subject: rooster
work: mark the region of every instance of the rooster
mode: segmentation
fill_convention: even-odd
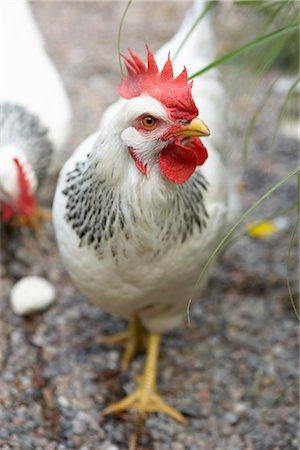
[[[156,374],[161,334],[180,324],[186,312],[187,305],[202,267],[234,217],[234,193],[228,182],[228,176],[216,148],[221,147],[224,130],[223,93],[215,70],[189,83],[187,70],[191,73],[209,63],[213,58],[209,17],[204,19],[172,64],[171,58],[202,8],[204,3],[195,3],[176,35],[158,53],[156,59],[147,46],[147,65],[131,49],[128,56],[123,56],[128,74],[121,79],[119,90],[121,100],[106,110],[101,123],[101,129],[86,139],[66,163],[60,175],[55,195],[53,210],[54,225],[59,249],[65,265],[78,288],[105,311],[129,320],[127,332],[107,338],[105,342],[125,344],[122,365],[125,369],[146,341],[147,356],[143,374],[135,391],[124,399],[106,408],[104,414],[115,413],[132,408],[137,410],[139,419],[145,418],[148,412],[163,412],[180,422],[185,423],[183,415],[161,399],[156,390]],[[202,138],[210,135],[209,126],[213,135],[203,143]],[[198,107],[204,120],[198,118]]]
[[[0,150],[0,197],[1,221],[33,226],[36,230],[39,219],[49,217],[46,212],[37,207],[36,196],[36,191],[49,172],[49,169],[54,170],[57,164],[58,156],[64,145],[70,131],[71,111],[68,99],[60,78],[51,61],[45,51],[43,39],[32,16],[29,6],[27,2],[2,2],[0,6],[1,20],[0,27],[1,59],[0,84],[1,88],[0,131],[1,135]]]

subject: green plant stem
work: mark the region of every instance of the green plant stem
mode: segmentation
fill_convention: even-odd
[[[298,27],[300,23],[296,23],[289,26],[278,29],[272,32],[262,36],[233,51],[228,53],[209,64],[202,69],[196,72],[189,77],[189,81],[190,80],[210,70],[211,69],[216,67],[223,63],[232,59],[244,53],[261,45],[263,45],[288,33],[295,31]]]
[[[298,76],[294,82],[291,86],[281,107],[280,110],[276,123],[275,131],[273,135],[270,149],[272,150],[273,147],[276,140],[279,128],[279,126],[282,120],[287,105],[297,86],[300,80],[300,75],[298,75]]]
[[[246,169],[247,160],[248,160],[250,140],[257,120],[259,116],[270,96],[272,92],[274,85],[277,81],[279,78],[278,76],[271,84],[267,90],[263,98],[257,107],[252,117],[245,133],[244,141],[243,145],[242,176],[244,177]]]
[[[297,205],[298,213],[300,216],[300,172],[298,175],[298,182],[297,197]]]
[[[295,224],[293,228],[287,254],[285,267],[286,271],[286,279],[288,291],[291,303],[292,306],[296,316],[300,322],[300,317],[296,304],[292,291],[290,283],[289,274],[289,265],[291,249],[292,249],[296,233],[300,220],[300,215],[299,213]]]
[[[216,0],[209,0],[205,8],[197,18],[189,30],[184,38],[175,52],[173,57],[172,60],[174,61],[180,52],[191,35],[195,29],[202,19],[216,2]]]
[[[117,43],[118,53],[118,57],[121,75],[123,78],[124,73],[123,70],[121,56],[121,35],[125,18],[127,14],[129,8],[133,0],[128,0],[122,16],[118,32]]]
[[[256,221],[256,225],[259,225],[267,221],[271,221],[277,217],[288,213],[294,209],[297,208],[297,204],[292,204],[287,207],[275,212],[264,218]],[[235,243],[244,237],[247,236],[247,228],[244,228],[241,233],[236,235],[228,241],[228,242],[224,244],[226,250],[230,247]]]
[[[254,209],[255,209],[267,198],[275,191],[284,184],[287,180],[300,171],[300,165],[299,165],[286,175],[286,176],[282,178],[255,202],[243,213],[237,221],[233,224],[209,257],[199,275],[192,293],[191,299],[189,300],[187,313],[189,318],[189,311],[190,305],[197,289],[198,288],[203,276],[212,262],[215,257],[228,239],[239,225],[251,214]]]
[[[296,233],[300,220],[300,173],[298,173],[297,186],[297,210],[298,214],[296,222],[293,228],[287,254],[285,267],[286,269],[286,279],[288,291],[291,303],[298,320],[300,320],[300,316],[293,295],[291,288],[289,276],[288,271],[289,273],[289,265],[291,249],[292,249]]]
[[[279,402],[281,398],[283,398],[288,391],[288,390],[294,386],[298,383],[298,377],[295,378],[295,379],[291,381],[288,385],[281,389],[281,390],[278,396],[273,399],[268,405],[264,407],[261,413],[263,418],[269,411],[270,411],[275,404]]]

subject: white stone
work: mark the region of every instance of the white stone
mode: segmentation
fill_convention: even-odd
[[[56,293],[54,287],[50,282],[43,278],[35,276],[28,277],[25,277],[18,281],[13,287],[10,294],[10,300],[12,308],[15,314],[20,315],[25,315],[44,310],[50,306],[55,300]]]
[[[57,399],[58,402],[60,406],[67,408],[70,406],[70,403],[66,397],[62,396],[58,396]]]
[[[284,216],[279,216],[273,219],[273,223],[276,225],[279,230],[285,230],[291,227],[291,221],[288,217]]]

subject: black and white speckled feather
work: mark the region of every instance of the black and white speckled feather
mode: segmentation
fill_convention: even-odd
[[[218,241],[220,235],[224,234],[229,222],[228,193],[224,176],[224,168],[216,152],[210,147],[210,158],[202,168],[197,170],[187,182],[181,185],[174,185],[158,176],[154,168],[149,176],[140,175],[124,145],[113,168],[116,179],[112,179],[110,161],[105,161],[105,140],[92,134],[78,149],[66,164],[60,176],[55,196],[53,214],[55,230],[62,258],[76,285],[95,302],[108,312],[128,318],[137,311],[147,328],[160,332],[171,328],[180,322],[200,270]]]
[[[80,239],[80,246],[87,246],[94,249],[99,257],[103,257],[106,246],[110,247],[112,255],[115,256],[122,251],[122,244],[124,240],[129,239],[138,216],[144,216],[145,226],[147,226],[147,216],[151,216],[151,222],[148,224],[152,234],[154,226],[156,230],[156,239],[160,244],[160,251],[164,251],[170,245],[175,245],[179,242],[184,243],[192,234],[201,233],[206,226],[208,216],[203,199],[203,192],[208,190],[208,184],[199,169],[184,186],[180,185],[176,187],[170,200],[167,208],[157,214],[148,210],[143,210],[143,204],[138,205],[139,211],[129,202],[126,195],[122,195],[122,191],[116,187],[110,187],[105,178],[99,179],[95,174],[96,168],[101,163],[91,161],[89,154],[86,161],[76,163],[75,168],[66,175],[66,183],[63,193],[67,198],[65,218]],[[137,240],[138,228],[135,232]]]

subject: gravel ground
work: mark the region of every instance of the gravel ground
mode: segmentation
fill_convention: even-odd
[[[297,320],[291,308],[286,286],[284,262],[295,217],[292,213],[283,221],[283,229],[267,239],[258,240],[248,237],[238,240],[216,264],[210,281],[200,300],[192,305],[190,322],[166,335],[163,341],[159,365],[159,388],[165,399],[185,414],[188,420],[186,428],[178,425],[162,415],[151,415],[141,439],[140,450],[290,450],[298,448],[298,400],[297,377],[298,361]],[[73,450],[125,450],[134,422],[134,414],[128,413],[115,417],[101,417],[103,407],[132,390],[134,376],[140,372],[144,359],[143,354],[137,358],[126,376],[120,373],[120,352],[118,348],[106,348],[100,344],[100,337],[124,328],[125,323],[104,313],[75,290],[60,262],[54,239],[52,226],[47,224],[39,241],[25,231],[17,237],[3,229],[1,261],[2,290],[0,328],[0,449]],[[81,140],[94,130],[105,107],[116,99],[119,73],[116,51],[116,35],[124,2],[36,2],[32,6],[37,21],[44,34],[48,50],[64,80],[74,109],[74,129],[67,148],[70,153]],[[244,210],[268,187],[294,167],[297,157],[297,142],[281,129],[269,164],[268,150],[278,110],[284,98],[278,94],[273,96],[261,115],[253,136],[249,164],[242,199]],[[223,69],[222,76],[229,97],[228,110],[229,131],[224,148],[230,153],[229,164],[234,173],[238,170],[244,132],[255,106],[266,90],[268,79],[276,74],[276,69],[257,84],[249,72],[236,64]],[[175,31],[188,4],[184,2],[135,3],[127,19],[123,42],[142,53],[145,41],[155,50]],[[20,319],[12,313],[8,300],[10,289],[17,280],[26,275],[41,275],[53,282],[57,289],[57,303],[48,312]],[[227,48],[243,18],[237,13],[228,14],[227,4],[213,11],[218,47],[221,51]],[[253,217],[262,217],[289,205],[295,198],[295,180],[290,180],[257,211]],[[291,261],[291,281],[295,292],[297,287],[297,253],[293,251]],[[41,193],[43,204],[50,206],[55,183],[53,178],[50,191],[48,183]]]

